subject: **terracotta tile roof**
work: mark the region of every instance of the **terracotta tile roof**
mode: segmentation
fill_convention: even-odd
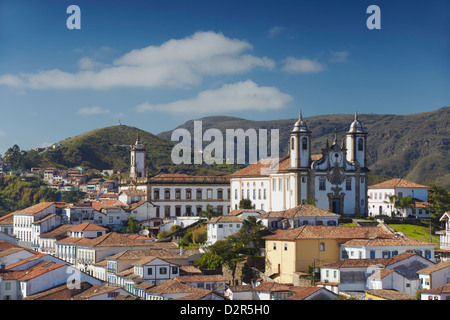
[[[422,185],[409,181],[405,180],[402,178],[395,178],[390,180],[379,183],[374,185],[368,186],[368,188],[391,188],[389,189],[396,188],[429,188],[428,186]]]
[[[203,298],[212,293],[210,290],[197,288],[198,289],[196,292],[185,296],[172,299],[173,300],[186,300],[190,301],[195,300],[199,300]]]
[[[19,248],[23,249],[24,248],[20,246],[12,243],[8,241],[2,240],[0,240],[0,251],[3,251],[12,248]]]
[[[389,275],[390,274],[396,271],[391,269],[386,269],[382,268],[377,270],[367,278],[370,279],[382,279]]]
[[[303,287],[295,289],[296,293],[288,298],[288,299],[293,300],[303,300],[315,293],[323,289],[322,287],[314,286],[310,286],[306,287]]]
[[[445,260],[447,261],[441,262],[436,264],[420,270],[416,272],[418,273],[429,274],[440,270],[445,268],[449,268],[450,266],[450,260]]]
[[[344,246],[399,246],[422,245],[432,245],[437,246],[434,243],[426,242],[420,240],[405,236],[398,236],[400,237],[395,237],[388,239],[384,238],[370,239],[353,239],[342,244]]]
[[[89,239],[82,245],[88,247],[116,247],[145,246],[145,243],[133,240],[121,234],[115,232],[111,232],[101,236],[93,239]]]
[[[67,266],[67,264],[63,263],[56,263],[48,261],[42,261],[36,265],[31,268],[27,270],[26,275],[25,273],[22,277],[18,278],[23,281],[30,280],[40,276],[48,272]]]
[[[345,259],[341,260],[331,263],[323,265],[322,268],[350,268],[367,267],[377,265],[386,267],[394,264],[398,262],[409,258],[418,254],[410,252],[404,252],[390,258],[385,258],[363,259]]]
[[[255,209],[236,209],[238,210],[233,210],[228,213],[227,215],[230,216],[234,216],[241,215],[243,213],[254,213],[263,212],[263,210]]]
[[[264,236],[263,239],[270,240],[287,240],[310,239],[353,239],[384,238],[392,238],[394,235],[382,227],[361,227],[339,226],[329,226],[305,225],[298,228],[287,230],[276,230],[273,235]]]
[[[76,225],[69,229],[69,231],[104,231],[109,230],[105,228],[92,223],[86,222],[78,225]]]
[[[4,216],[0,217],[0,225],[6,225],[13,224],[13,221],[14,217],[12,213],[8,214]]]
[[[274,282],[268,282],[266,281],[261,283],[256,287],[254,289],[255,291],[274,292],[281,292],[290,291],[291,287],[291,286]]]
[[[56,243],[66,243],[81,244],[89,242],[90,239],[89,238],[79,237],[66,237],[56,241]]]
[[[118,290],[120,290],[120,288],[118,287],[107,285],[93,284],[92,286],[83,292],[75,296],[76,299],[83,299],[83,300],[100,295]]]
[[[227,278],[222,275],[218,274],[219,275],[202,275],[182,276],[177,276],[176,279],[183,283],[190,282],[228,282]]]
[[[371,295],[373,295],[384,299],[391,300],[415,300],[415,297],[413,297],[407,294],[394,290],[377,289],[373,290],[366,290],[365,292]]]
[[[68,288],[67,283],[36,294],[25,297],[23,300],[75,300],[74,296],[75,296],[86,290],[92,286],[92,284],[85,282],[79,282],[79,289],[75,288]]]
[[[13,214],[36,214],[46,209],[55,204],[55,202],[42,202],[24,209],[13,212]]]
[[[148,292],[158,294],[163,294],[186,293],[195,293],[204,290],[181,282],[174,278],[171,279],[167,281],[166,281],[161,284],[146,290]]]
[[[19,267],[35,260],[37,260],[38,262],[36,263],[39,263],[39,261],[43,256],[46,256],[47,255],[43,253],[33,252],[35,253],[33,256],[29,257],[8,265],[4,268],[7,270],[11,270],[15,268]],[[29,252],[32,252],[30,249]]]
[[[421,293],[438,294],[446,294],[450,293],[450,283],[443,286],[421,291]]]
[[[278,163],[278,172],[288,170],[290,167],[290,154],[280,158],[272,159],[264,159],[260,160],[253,164],[251,164],[244,168],[236,172],[231,175],[232,177],[239,176],[266,176],[274,171],[276,174],[276,166]],[[323,157],[322,154],[315,154],[310,156],[312,161],[319,160]]]
[[[304,204],[287,210],[277,211],[272,211],[259,215],[258,218],[285,218],[306,217],[339,217],[340,215],[318,208],[312,205]]]
[[[206,222],[207,224],[222,223],[235,223],[242,222],[243,220],[241,216],[227,215],[223,216],[219,216],[211,219]]]
[[[63,237],[66,237],[69,229],[74,225],[62,225],[60,226],[59,226],[50,231],[40,235],[40,237],[41,239],[46,238],[54,238],[58,240],[59,240]]]
[[[202,271],[199,269],[193,266],[180,266],[180,270],[186,273],[197,274],[202,274]]]
[[[149,181],[151,183],[178,183],[183,184],[188,183],[196,183],[200,184],[204,183],[211,184],[229,184],[230,180],[230,176],[191,176],[183,174],[161,174],[150,178]]]

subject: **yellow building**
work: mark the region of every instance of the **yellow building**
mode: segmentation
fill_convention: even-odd
[[[265,241],[266,259],[265,273],[279,283],[295,283],[295,274],[299,272],[308,272],[309,266],[316,267],[339,260],[340,245],[345,242],[352,239],[387,238],[393,237],[393,234],[386,228],[382,226],[374,227],[353,227],[305,225],[296,229],[284,230],[278,230],[272,235],[264,237]]]

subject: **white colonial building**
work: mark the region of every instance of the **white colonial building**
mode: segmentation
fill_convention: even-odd
[[[428,202],[428,186],[422,185],[400,178],[397,178],[379,183],[368,187],[368,210],[369,216],[383,215],[392,216],[396,214],[406,217],[410,215],[413,215],[419,218],[431,218],[431,214],[429,210],[430,205]],[[414,209],[410,208],[406,209],[395,207],[395,200],[403,197],[407,197],[411,197],[414,202]]]
[[[267,211],[280,211],[296,207],[306,202],[315,202],[316,207],[338,214],[365,214],[367,210],[367,175],[369,171],[367,167],[367,147],[366,138],[367,134],[360,123],[356,114],[353,122],[342,143],[338,143],[336,130],[333,143],[329,145],[328,141],[320,155],[311,155],[311,132],[308,128],[300,113],[300,117],[290,133],[290,151],[288,155],[279,159],[263,159],[231,175],[231,209],[237,209],[241,199],[250,199],[255,208]]]
[[[197,216],[200,211],[205,211],[207,206],[210,205],[221,214],[225,214],[230,211],[230,181],[228,176],[191,176],[184,174],[161,174],[151,177],[145,176],[145,149],[138,138],[135,144],[131,148],[131,161],[130,174],[129,178],[123,178],[119,179],[119,199],[122,199],[122,194],[126,194],[130,197],[134,197],[151,202],[156,208],[156,217],[165,218],[173,218],[187,216]]]

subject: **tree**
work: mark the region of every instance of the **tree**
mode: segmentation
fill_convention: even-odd
[[[239,209],[254,209],[254,205],[253,207],[252,203],[250,199],[242,199],[241,201],[240,199],[239,205]]]
[[[263,226],[261,221],[257,221],[257,220],[254,216],[250,216],[243,220],[241,229],[240,229],[237,241],[239,241],[242,245],[242,246],[255,255],[259,250],[259,249],[265,247],[265,241],[263,237],[271,233],[264,225]]]
[[[135,233],[139,232],[140,226],[139,228],[139,223],[134,217],[130,216],[129,215],[127,226],[125,230],[126,233]]]
[[[385,201],[383,202],[388,203],[390,204],[389,208],[390,206],[390,214],[392,217],[392,209],[396,202],[397,198],[398,197],[394,194],[395,195],[388,195],[389,201]]]
[[[210,219],[219,215],[218,211],[210,205],[209,204],[206,206],[206,210],[202,211],[200,211],[198,215],[202,218],[205,217],[208,219],[206,220],[210,220]]]
[[[401,208],[402,210],[403,216],[407,216],[407,209],[411,209],[413,210],[415,206],[415,203],[411,196],[401,197],[402,196],[398,197],[396,203],[396,207]]]

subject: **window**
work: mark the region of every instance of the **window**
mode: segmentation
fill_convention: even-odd
[[[276,250],[276,242],[273,242],[273,250]]]
[[[319,179],[319,190],[326,190],[326,183],[325,179]]]
[[[175,189],[175,199],[181,199],[181,190],[177,189],[176,191]]]
[[[154,192],[154,199],[158,200],[160,197],[159,189],[155,189]]]
[[[325,243],[324,242],[320,242],[319,246],[319,250],[321,251],[325,251]]]
[[[363,140],[364,139],[360,138],[358,140],[358,151],[363,151]]]
[[[196,198],[197,200],[201,200],[202,198],[202,190],[200,189],[199,188],[196,192]]]
[[[172,274],[178,274],[178,267],[174,266],[172,268]]]
[[[288,247],[287,243],[284,243],[284,251],[287,251]]]
[[[165,190],[164,192],[164,196],[165,200],[169,200],[170,198],[170,190]]]
[[[164,211],[165,217],[169,217],[170,215],[170,206],[166,206],[164,209]]]
[[[160,267],[160,274],[164,275],[167,274],[167,268],[165,267]]]
[[[307,138],[303,138],[302,141],[302,148],[303,150],[307,150]]]
[[[152,268],[148,268],[147,271],[147,275],[152,275],[153,273],[153,269]]]
[[[239,190],[235,189],[235,198],[237,201],[238,197],[238,191]]]
[[[219,200],[222,200],[223,198],[223,190],[219,189],[217,192],[217,196]]]
[[[189,189],[187,189],[186,192],[186,199],[190,200],[192,197],[192,191]]]
[[[294,143],[295,141],[293,137],[291,139],[291,150],[294,150]]]
[[[352,190],[352,188],[351,179],[347,179],[346,182],[346,190],[348,191]]]

